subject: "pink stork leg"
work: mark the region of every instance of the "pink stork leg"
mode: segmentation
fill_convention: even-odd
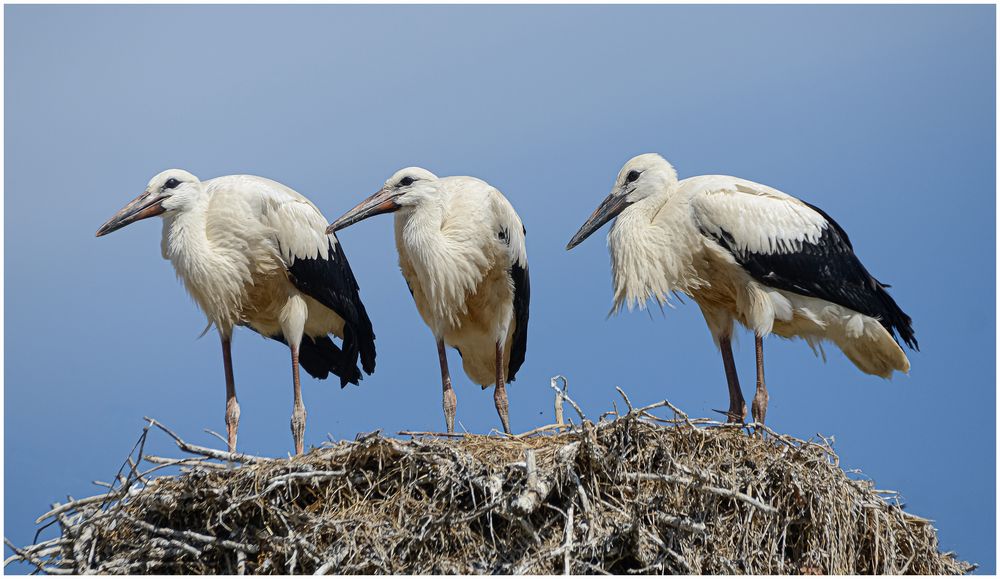
[[[505,433],[511,434],[509,423],[508,410],[508,402],[505,385],[505,373],[503,365],[504,355],[504,351],[502,342],[496,342],[496,383],[494,395],[495,405]]]
[[[225,420],[227,428],[227,439],[229,452],[235,452],[236,450],[238,428],[239,424],[240,410],[235,390],[235,386],[231,352],[231,336],[221,335],[226,385],[226,409]]]
[[[443,392],[443,408],[445,413],[447,433],[454,433],[454,425],[457,406],[457,399],[452,387],[445,348],[443,340],[437,340],[437,346],[441,371],[441,375]]]
[[[763,337],[756,336],[755,343],[757,376],[756,393],[752,403],[753,418],[757,423],[764,424],[767,408],[769,396],[765,385],[764,374],[763,351]]]
[[[733,423],[740,423],[744,422],[746,414],[746,409],[745,402],[742,395],[731,346],[731,339],[728,335],[719,339],[719,343],[730,393],[730,406],[727,416],[727,421]]]
[[[304,436],[306,421],[306,413],[301,394],[301,389],[299,373],[299,356],[298,347],[294,345],[291,348],[293,381],[294,393],[293,412],[291,420],[291,426],[295,447],[295,453],[299,455],[303,454],[304,448]]]

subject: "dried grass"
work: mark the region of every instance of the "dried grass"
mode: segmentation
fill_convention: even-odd
[[[797,440],[766,429],[730,426],[707,420],[690,420],[666,401],[641,409],[576,426],[561,425],[527,435],[387,438],[375,433],[350,442],[338,442],[289,460],[253,457],[190,445],[152,419],[126,472],[107,494],[63,504],[41,518],[59,524],[60,537],[15,550],[8,562],[21,559],[48,573],[225,573],[229,574],[332,573],[462,573],[963,574],[975,567],[939,551],[935,530],[928,520],[904,512],[893,493],[876,490],[870,481],[848,477],[828,443]],[[171,460],[143,455],[142,448],[151,427],[162,429],[195,458]],[[136,465],[182,466],[181,474],[152,477]],[[652,409],[673,408],[673,418],[655,417]]]

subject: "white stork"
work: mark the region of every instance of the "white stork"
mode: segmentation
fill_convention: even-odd
[[[439,178],[427,170],[412,167],[398,171],[375,193],[330,225],[327,231],[332,233],[374,215],[395,211],[395,236],[401,270],[420,314],[436,339],[442,376],[443,402],[448,432],[453,432],[457,400],[452,387],[444,345],[455,347],[462,357],[465,373],[484,389],[495,384],[494,401],[505,432],[510,433],[505,383],[513,381],[524,360],[526,348],[529,298],[529,280],[524,228],[519,217],[508,201],[499,191],[482,180],[461,176]]]
[[[291,350],[294,397],[291,426],[297,455],[302,453],[306,414],[300,391],[299,364],[314,377],[324,379],[332,372],[341,378],[341,386],[361,380],[358,358],[366,374],[374,371],[376,353],[372,326],[358,292],[358,285],[336,235],[325,233],[327,220],[307,198],[276,181],[249,175],[222,176],[202,182],[187,171],[171,169],[152,177],[144,192],[110,219],[96,232],[99,237],[139,220],[158,215],[163,216],[162,257],[171,261],[180,279],[221,337],[227,391],[226,418],[229,450],[235,451],[240,411],[236,395],[231,356],[231,339],[234,326],[246,326],[262,335],[287,344]],[[340,349],[331,341],[329,333],[343,339]]]
[[[571,240],[566,249],[572,249],[608,221],[618,216],[608,236],[614,281],[614,313],[624,305],[643,307],[649,298],[665,305],[671,292],[688,294],[700,307],[722,356],[730,393],[729,421],[742,422],[747,414],[730,346],[734,320],[756,333],[757,388],[752,407],[754,420],[764,424],[768,399],[763,370],[763,337],[773,333],[785,338],[802,337],[815,351],[824,339],[834,342],[861,371],[889,379],[894,371],[908,372],[910,363],[894,337],[898,334],[912,350],[918,348],[910,320],[886,291],[886,286],[870,275],[854,253],[846,232],[820,209],[765,185],[729,176],[698,176],[678,181],[674,168],[658,154],[643,154],[628,161],[620,171],[611,193]]]

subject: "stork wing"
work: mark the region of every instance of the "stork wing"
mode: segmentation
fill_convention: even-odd
[[[510,267],[510,274],[513,284],[514,332],[512,338],[507,374],[507,381],[513,381],[525,359],[527,343],[527,332],[529,316],[530,282],[526,250],[526,230],[517,214],[507,199],[495,189],[493,195],[495,210],[497,235],[507,244]]]
[[[525,359],[527,343],[527,330],[529,317],[530,283],[528,267],[527,263],[514,262],[510,271],[514,286],[514,296],[513,301],[515,326],[511,346],[507,375],[508,382],[513,381]]]
[[[341,378],[342,386],[348,382],[357,383],[361,376],[356,367],[359,355],[364,372],[371,374],[375,367],[375,338],[371,322],[359,294],[359,287],[342,247],[334,234],[326,234],[327,220],[307,198],[282,184],[264,178],[249,176],[238,176],[242,181],[240,190],[255,193],[249,201],[254,202],[262,223],[269,229],[275,248],[285,264],[291,280],[298,290],[310,296],[345,320],[343,347],[347,360],[334,370]]]
[[[827,219],[820,213],[798,199],[766,186],[740,179],[713,176],[687,179],[681,182],[681,188],[691,188],[695,191],[691,198],[692,208],[696,221],[703,232],[715,238],[729,237],[733,250],[759,254],[785,253],[796,250],[805,242],[816,243],[828,225]]]
[[[877,319],[895,336],[896,331],[911,348],[917,347],[909,316],[903,312],[878,280],[871,276],[855,254],[846,232],[822,210],[776,190],[756,183],[733,178],[705,177],[685,180],[681,187],[695,187],[690,200],[695,221],[703,235],[713,240],[730,252],[738,263],[758,282],[771,287],[829,301]]]
[[[296,258],[288,267],[289,276],[293,283],[299,290],[315,299],[336,313],[345,320],[343,343],[343,349],[347,353],[352,365],[357,363],[358,356],[360,356],[362,367],[367,374],[373,374],[375,367],[376,351],[373,327],[359,294],[359,286],[341,245],[334,234],[330,234],[328,241],[327,258]]]

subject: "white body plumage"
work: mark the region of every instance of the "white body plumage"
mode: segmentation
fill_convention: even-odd
[[[500,340],[505,346],[504,367],[509,364],[512,341],[517,324],[514,309],[514,283],[510,272],[514,265],[527,266],[524,230],[519,217],[500,192],[483,181],[469,177],[445,177],[435,183],[438,193],[419,206],[402,207],[395,215],[395,236],[401,271],[407,282],[420,315],[435,336],[461,352],[465,372],[474,382],[486,387],[495,381],[494,355],[495,345]]]
[[[248,325],[265,336],[283,335],[297,347],[303,334],[315,337],[333,334],[343,339],[344,318],[296,288],[289,278],[288,268],[298,259],[328,260],[331,247],[338,241],[325,233],[326,219],[310,201],[290,188],[269,179],[247,175],[235,175],[216,178],[200,182],[205,194],[195,198],[185,212],[172,212],[170,199],[164,202],[162,255],[172,263],[179,278],[213,325],[222,333],[231,333],[235,325]]]

